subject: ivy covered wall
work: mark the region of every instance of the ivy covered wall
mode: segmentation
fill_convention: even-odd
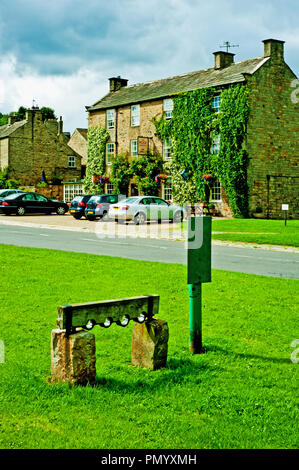
[[[178,94],[173,96],[174,106],[172,119],[166,121],[163,117],[153,120],[156,127],[156,131],[162,142],[168,137],[172,139],[172,161],[164,164],[172,178],[174,201],[179,203],[188,202],[194,203],[205,200],[208,181],[202,177],[206,174],[210,174],[221,182],[229,200],[234,216],[248,216],[248,201],[247,178],[248,157],[245,147],[246,128],[249,114],[248,95],[247,85],[233,85],[221,91],[221,105],[218,113],[213,109],[212,102],[217,90],[213,88],[205,88]],[[218,154],[212,154],[212,139],[220,134],[220,148]],[[181,174],[184,169],[188,174],[188,179],[184,180]]]

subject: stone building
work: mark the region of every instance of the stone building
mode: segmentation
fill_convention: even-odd
[[[83,128],[77,128],[72,135],[68,143],[68,146],[72,148],[75,152],[81,156],[81,177],[83,178],[85,175],[86,166],[87,158],[87,134],[88,130]]]
[[[63,124],[61,116],[59,122],[55,119],[50,119],[43,122],[42,117],[41,110],[35,107],[26,111],[26,119],[18,122],[16,116],[10,116],[8,124],[0,127],[0,167],[2,171],[6,166],[9,170],[9,178],[20,181],[21,185],[31,186],[41,182],[43,171],[48,181],[55,176],[60,178],[64,181],[75,181],[81,179],[81,156],[68,145],[70,134],[63,132]]]
[[[281,204],[289,204],[289,216],[299,218],[299,171],[298,166],[299,144],[299,123],[298,102],[296,89],[299,85],[296,76],[284,61],[284,41],[269,39],[264,41],[264,52],[263,56],[234,63],[234,54],[222,51],[214,53],[214,67],[169,78],[128,86],[126,80],[120,77],[110,78],[110,92],[92,106],[85,107],[89,114],[89,127],[99,126],[107,129],[110,135],[106,150],[106,161],[108,175],[112,156],[128,152],[129,158],[137,158],[145,147],[149,150],[158,152],[165,161],[171,159],[171,146],[169,141],[160,142],[152,118],[164,115],[165,119],[171,119],[175,94],[213,86],[216,91],[213,101],[213,107],[217,113],[221,106],[221,91],[237,84],[247,84],[249,91],[249,115],[246,138],[244,143],[249,157],[247,176],[249,211],[250,215],[260,212],[263,217],[278,218],[282,215]],[[211,199],[221,215],[232,215],[231,209],[220,181],[216,181],[212,190]],[[169,179],[161,185],[161,195],[171,200],[172,183]],[[213,143],[213,152],[219,152],[219,140]],[[132,179],[130,194],[137,192],[135,183]]]

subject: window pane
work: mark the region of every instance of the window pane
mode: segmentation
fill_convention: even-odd
[[[140,122],[140,105],[135,105],[131,106],[131,126],[139,126]]]
[[[107,110],[106,113],[107,127],[108,129],[112,129],[114,128],[115,118],[115,110],[113,109],[109,110]]]
[[[164,117],[167,119],[168,119],[172,118],[173,104],[173,100],[171,99],[165,99],[163,102]]]

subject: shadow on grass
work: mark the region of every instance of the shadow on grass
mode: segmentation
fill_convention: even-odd
[[[129,393],[134,393],[157,390],[157,388],[163,388],[188,382],[197,383],[201,383],[203,373],[214,371],[221,373],[221,368],[217,366],[217,368],[206,364],[199,364],[189,359],[178,360],[176,359],[170,359],[168,362],[166,367],[157,371],[152,371],[148,369],[140,369],[146,373],[146,377],[138,378],[134,380],[134,376],[130,381],[121,380],[113,378],[96,377],[95,387],[101,388],[104,386],[108,389],[114,391],[125,391]]]
[[[228,356],[234,356],[243,359],[254,359],[261,360],[267,362],[277,363],[284,364],[291,364],[291,363],[290,359],[282,358],[276,358],[254,354],[252,354],[240,353],[228,350],[225,349],[215,345],[212,345],[206,348],[206,352],[211,352],[222,353]]]

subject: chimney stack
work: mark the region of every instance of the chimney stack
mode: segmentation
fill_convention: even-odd
[[[63,132],[63,125],[62,116],[60,116],[58,124],[58,135],[61,135]]]
[[[127,86],[128,80],[126,79],[124,79],[119,76],[117,77],[115,77],[109,78],[110,88],[110,92],[114,92],[119,90],[120,88],[125,87]]]
[[[270,57],[275,59],[279,61],[283,61],[284,57],[284,45],[285,41],[283,41],[272,39],[265,39],[267,40],[263,40],[264,46],[264,57]]]
[[[8,117],[8,125],[11,125],[18,121],[19,121],[19,119],[16,113],[14,113],[14,114]]]
[[[215,65],[214,67],[216,70],[225,68],[233,64],[234,62],[234,56],[235,54],[228,52],[220,51],[218,51],[213,53],[215,57]]]

